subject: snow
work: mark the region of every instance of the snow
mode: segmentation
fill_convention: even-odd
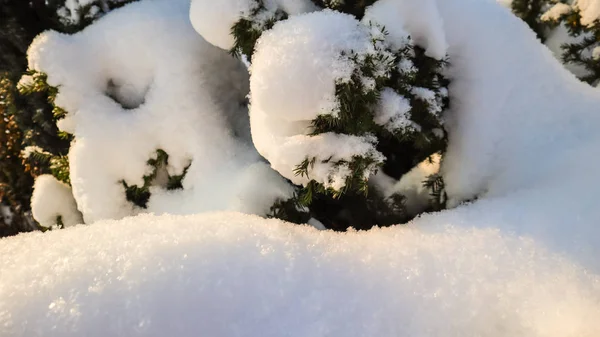
[[[252,16],[259,8],[263,7],[263,13],[259,13],[263,21],[273,18],[278,9],[290,15],[294,15],[314,11],[318,8],[309,0],[221,0],[217,1],[211,0],[192,0],[190,12],[190,19],[196,31],[210,43],[222,49],[230,50],[234,47],[235,41],[230,29],[241,19],[247,19],[251,21],[257,21]]]
[[[581,17],[581,25],[590,27],[593,26],[600,17],[600,1],[596,0],[576,0],[574,4],[575,9],[579,10]]]
[[[109,10],[109,4],[120,4],[128,0],[66,0],[62,2],[65,4],[57,10],[57,14],[62,23],[69,25],[78,25],[82,23],[83,19],[92,19],[96,18]],[[87,12],[85,11],[88,6]]]
[[[435,154],[425,160],[401,177],[400,181],[396,181],[381,172],[375,177],[374,182],[384,194],[387,198],[396,193],[405,197],[405,201],[404,205],[407,213],[411,216],[416,216],[426,211],[431,203],[431,190],[423,185],[424,183],[431,175],[439,173],[441,161],[441,155]]]
[[[224,51],[210,45],[195,32],[188,19],[189,1],[149,0],[132,4],[111,12],[81,32],[73,35],[63,35],[49,30],[37,37],[28,51],[30,68],[48,73],[48,84],[61,88],[55,102],[69,113],[58,124],[60,129],[73,134],[75,138],[69,153],[71,179],[74,196],[87,224],[103,219],[116,219],[144,212],[187,214],[210,210],[233,210],[265,215],[276,199],[290,197],[292,188],[261,160],[250,142],[247,110],[243,105],[248,89],[248,75],[244,66]],[[143,186],[143,176],[150,174],[152,169],[147,163],[159,149],[169,154],[167,170],[171,176],[180,175],[189,165],[182,190],[169,191],[159,186],[153,187],[147,210],[139,208],[127,201],[122,181],[130,185]]]
[[[463,336],[595,337],[600,331],[600,277],[531,240],[493,229],[461,228],[461,222],[471,216],[486,216],[472,207],[458,211],[426,216],[410,226],[342,234],[232,213],[218,213],[181,217],[147,215],[43,234],[29,234],[2,241],[0,256],[10,257],[0,260],[0,336],[11,336],[196,336],[200,334],[212,336]]]
[[[544,21],[557,21],[561,18],[560,17],[566,14],[569,14],[572,10],[572,6],[568,4],[562,3],[558,3],[553,6],[541,16],[541,20]]]
[[[533,187],[552,177],[561,180],[570,178],[582,168],[576,165],[568,168],[572,174],[557,174],[556,165],[564,166],[566,159],[579,151],[581,147],[598,140],[596,129],[600,118],[593,107],[598,104],[598,93],[580,82],[561,65],[541,43],[536,42],[534,34],[523,22],[495,4],[478,0],[461,0],[465,7],[462,14],[454,1],[439,3],[450,47],[449,51],[450,65],[447,75],[453,80],[449,89],[453,104],[448,115],[450,142],[443,166],[449,197],[463,201],[483,195],[498,196]],[[450,20],[460,15],[462,20]],[[486,21],[489,16],[495,19]]]
[[[600,60],[600,47],[596,46],[598,47],[594,47],[592,51],[592,56],[594,60]]]
[[[222,49],[229,50],[233,48],[235,41],[234,37],[230,34],[232,26],[243,17],[248,17],[251,13],[259,4],[252,0],[223,0],[219,1],[203,0],[194,0],[191,2],[190,17],[194,29],[210,43]]]
[[[11,225],[13,221],[14,215],[9,205],[0,204],[0,220],[2,225],[7,226],[11,226]]]
[[[51,175],[43,175],[36,178],[33,193],[31,200],[32,213],[34,217],[42,227],[51,228],[61,224],[66,228],[83,223],[83,219],[81,214],[78,210],[71,188],[66,184],[59,181]]]
[[[355,63],[347,57],[342,57],[342,53],[353,51],[360,57],[374,52],[369,27],[360,23],[352,16],[329,10],[296,16],[276,24],[272,29],[264,33],[258,41],[251,68],[251,97],[250,118],[253,140],[258,152],[267,159],[275,170],[295,184],[304,185],[313,180],[338,190],[345,185],[345,179],[351,172],[345,168],[336,172],[335,161],[344,160],[351,161],[354,156],[371,156],[377,160],[367,172],[374,172],[376,163],[384,160],[383,156],[376,151],[373,138],[329,133],[315,136],[310,136],[311,121],[321,115],[336,115],[335,83],[347,81],[355,70]],[[310,176],[296,174],[295,167],[307,159],[318,158]]]

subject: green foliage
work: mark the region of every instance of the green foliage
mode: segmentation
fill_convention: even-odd
[[[426,178],[428,179],[422,183],[430,192],[431,200],[431,211],[439,211],[445,209],[446,207],[447,196],[445,190],[445,184],[443,178],[440,174],[434,174]]]
[[[581,66],[586,70],[586,74],[580,77],[581,80],[590,84],[595,85],[600,81],[600,59],[596,59],[593,52],[595,48],[600,46],[600,21],[597,20],[590,25],[584,26],[581,22],[581,14],[578,8],[571,1],[561,0],[513,0],[512,7],[513,12],[527,23],[537,34],[540,39],[544,41],[547,34],[552,29],[563,23],[568,30],[569,34],[575,42],[568,42],[561,46],[562,50],[561,58],[563,63]],[[570,6],[571,10],[556,19],[544,19],[543,14],[557,4],[566,4]]]
[[[53,108],[41,110],[32,116],[34,123],[49,131],[46,135],[46,139],[51,139],[54,144],[61,144],[59,148],[52,146],[44,148],[38,145],[35,138],[30,139],[25,139],[24,143],[32,146],[33,150],[29,151],[29,155],[23,159],[27,166],[29,171],[35,176],[48,173],[51,174],[60,181],[70,185],[70,174],[67,154],[69,145],[73,137],[70,135],[59,131],[56,127],[56,122],[66,116],[66,111],[60,107],[55,105],[55,100],[58,93],[58,88],[51,86],[47,83],[47,74],[29,70],[25,74],[29,80],[20,82],[19,91],[23,97],[46,97],[48,104]],[[49,121],[47,113],[52,113]]]
[[[364,15],[366,8],[376,2],[378,0],[312,0],[313,3],[322,8],[327,8],[335,10],[353,15],[359,19],[361,19]]]
[[[150,187],[157,186],[169,190],[183,189],[182,182],[186,175],[191,163],[183,169],[182,175],[170,175],[167,170],[169,155],[164,151],[160,149],[156,151],[156,157],[148,160],[147,164],[152,168],[152,172],[150,174],[143,177],[144,184],[142,186],[132,185],[128,185],[123,179],[121,182],[125,190],[126,199],[135,205],[142,208],[146,208],[151,195]]]
[[[236,22],[232,28],[230,33],[234,36],[235,42],[234,46],[229,53],[238,57],[245,55],[250,60],[254,52],[254,47],[263,32],[273,27],[276,22],[287,19],[287,14],[279,9],[274,15],[263,19],[257,19],[262,16],[267,12],[263,0],[256,0],[256,6],[250,14],[249,18],[243,18]]]
[[[419,163],[436,153],[444,153],[447,141],[440,113],[448,106],[447,81],[440,73],[447,63],[427,57],[423,49],[414,46],[409,42],[403,50],[391,51],[384,41],[386,33],[384,28],[371,25],[372,31],[380,31],[372,36],[374,52],[362,54],[349,50],[341,54],[341,58],[355,65],[350,79],[339,79],[334,87],[338,105],[335,112],[320,115],[312,121],[310,136],[330,133],[341,134],[372,139],[376,149],[387,158],[384,162],[372,155],[356,156],[346,160],[336,160],[329,158],[308,157],[296,167],[295,174],[311,179],[311,173],[316,164],[326,164],[334,170],[341,167],[349,168],[350,174],[346,176],[344,186],[338,190],[312,180],[304,187],[297,187],[297,193],[291,200],[278,201],[271,209],[271,216],[294,222],[304,222],[311,217],[316,218],[329,228],[344,230],[349,227],[360,229],[404,223],[410,219],[405,209],[405,197],[397,194],[386,197],[369,183],[367,177],[379,169],[392,178],[399,179]],[[397,130],[375,123],[375,117],[383,88],[391,89],[408,100],[411,106],[410,119],[418,128]],[[250,17],[242,19],[231,28],[236,43],[232,53],[251,57],[256,43],[261,34],[276,21],[286,19],[287,13],[279,13],[265,24],[256,20],[266,8],[260,2]],[[360,19],[369,5],[373,4],[375,0],[344,1],[328,0],[312,0],[318,6],[351,14]],[[442,209],[445,203],[439,201],[443,193],[443,182],[439,176],[430,185],[438,197],[433,200],[431,209]],[[434,94],[434,100],[424,98],[419,91]],[[400,69],[401,62],[408,67]]]
[[[270,213],[266,216],[269,218],[280,219],[284,219],[289,222],[297,224],[305,224],[309,221],[311,217],[309,213],[309,209],[301,205],[299,201],[300,199],[298,196],[298,190],[293,198],[285,200],[277,200],[271,208]]]
[[[580,77],[581,80],[590,84],[595,85],[600,81],[600,59],[594,57],[594,49],[600,46],[600,21],[596,20],[590,25],[584,26],[581,22],[581,13],[575,8],[571,13],[565,14],[560,19],[568,29],[571,36],[580,38],[581,42],[566,43],[561,47],[563,51],[562,58],[564,63],[581,66],[587,70],[587,74]]]
[[[405,212],[405,196],[395,195],[385,198],[367,182],[365,173],[375,164],[389,176],[398,179],[419,163],[436,153],[444,153],[447,141],[441,118],[441,110],[436,110],[435,104],[447,107],[448,101],[446,91],[447,81],[440,74],[447,61],[433,59],[426,56],[423,49],[408,44],[404,49],[393,53],[383,47],[382,38],[374,38],[372,42],[377,54],[361,56],[351,51],[343,55],[355,64],[355,71],[349,81],[339,81],[336,85],[336,95],[339,105],[339,111],[335,114],[321,115],[312,122],[313,135],[331,132],[339,134],[373,137],[377,140],[377,150],[387,157],[382,165],[376,163],[373,157],[354,157],[350,163],[342,161],[334,163],[334,167],[346,164],[350,167],[352,174],[346,178],[346,184],[342,190],[337,191],[313,181],[303,188],[299,196],[301,204],[310,208],[313,216],[320,220],[329,228],[351,226],[359,229],[403,223],[410,219]],[[391,88],[397,93],[409,99],[411,105],[410,118],[420,129],[409,129],[391,130],[375,123],[374,119],[381,92],[385,88]],[[317,158],[309,158],[297,166],[296,174],[308,177]],[[415,92],[415,88],[426,89],[435,94],[435,102],[424,99]],[[439,176],[434,184],[425,186],[436,187],[436,193],[442,195],[443,182]],[[413,65],[410,70],[400,69],[396,66],[401,62]],[[445,203],[433,201],[432,209],[442,209]],[[333,208],[339,209],[337,217],[330,217]],[[325,203],[329,207],[318,207],[318,202]],[[364,83],[375,83],[367,88]],[[331,198],[336,200],[332,206]],[[382,30],[382,37],[387,34]]]
[[[52,174],[63,182],[69,182],[69,175],[67,155],[71,139],[70,135],[58,131],[56,121],[65,116],[66,112],[53,104],[58,89],[47,85],[45,74],[29,72],[33,82],[19,88],[21,92],[17,91],[16,83],[26,70],[27,65],[26,52],[33,38],[45,30],[53,30],[65,33],[75,33],[114,8],[121,7],[132,0],[98,0],[76,9],[78,20],[69,20],[65,18],[66,0],[0,0],[0,80],[2,84],[0,90],[0,109],[2,121],[0,127],[10,139],[0,144],[0,202],[11,207],[14,216],[9,235],[21,231],[33,230],[37,227],[30,215],[30,200],[33,184],[33,178],[46,173]],[[20,152],[27,149],[28,155],[25,159]],[[0,228],[0,236],[8,234]]]
[[[528,24],[542,42],[546,39],[546,30],[548,26],[546,23],[541,20],[541,17],[547,9],[549,1],[539,0],[513,0],[511,4],[513,13],[520,18],[526,23]]]
[[[8,74],[0,74],[0,189],[0,204],[9,208],[13,218],[10,224],[5,224],[0,217],[0,236],[11,235],[21,231],[28,231],[36,228],[29,213],[30,208],[29,199],[32,192],[33,178],[26,171],[21,158],[21,147],[23,136],[16,122],[17,109],[14,102],[17,91],[14,82],[10,80]]]

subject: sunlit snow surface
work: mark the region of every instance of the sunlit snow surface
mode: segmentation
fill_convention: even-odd
[[[42,234],[29,234],[0,241],[0,336],[254,336],[373,336],[600,337],[600,207],[597,201],[600,137],[600,94],[571,76],[536,39],[526,26],[492,0],[439,0],[436,5],[441,17],[450,58],[452,109],[449,115],[450,146],[443,168],[450,196],[455,203],[478,196],[476,201],[445,212],[423,216],[407,226],[356,233],[336,233],[233,213],[212,213],[183,217],[146,215]],[[420,0],[395,0],[402,4]]]
[[[448,225],[453,215],[457,224],[478,213],[476,209],[461,217],[455,213],[424,218],[414,226],[345,234],[334,233],[231,213],[178,217],[143,216],[50,233],[26,235],[1,242],[0,335],[5,336],[560,336],[597,336],[600,331],[600,277],[586,272],[570,260],[554,254],[530,239],[516,237],[496,229],[469,229]]]

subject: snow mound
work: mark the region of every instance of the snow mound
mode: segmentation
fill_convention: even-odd
[[[48,235],[30,234],[2,241],[0,248],[2,277],[0,283],[0,336],[196,336],[200,333],[212,336],[464,336],[595,337],[600,332],[600,276],[587,274],[575,264],[548,252],[534,241],[505,234],[495,229],[465,229],[447,225],[444,216],[428,217],[428,230],[405,227],[341,234],[231,213],[180,217],[143,216],[54,232]]]
[[[170,191],[160,186],[153,187],[147,211],[183,214],[212,210],[234,210],[265,215],[276,198],[287,198],[291,192],[289,185],[262,161],[250,142],[247,111],[243,103],[248,90],[248,75],[243,65],[223,51],[210,45],[195,32],[188,19],[189,1],[148,0],[130,5],[110,13],[76,35],[63,35],[49,30],[36,38],[29,50],[29,64],[31,68],[48,74],[48,83],[59,88],[56,104],[69,112],[58,126],[76,137],[69,154],[73,193],[86,222],[91,223],[101,219],[117,219],[144,211],[127,201],[123,184],[144,186],[143,177],[153,172],[147,161],[157,156],[157,150],[163,150],[168,156],[167,174],[171,176],[186,174],[182,182],[183,190]]]

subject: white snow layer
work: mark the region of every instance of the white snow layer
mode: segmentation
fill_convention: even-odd
[[[0,262],[0,333],[3,337],[134,336],[337,336],[387,336],[596,337],[600,332],[600,277],[586,272],[581,266],[553,253],[529,238],[520,238],[496,229],[461,228],[462,222],[470,217],[486,218],[486,209],[471,207],[443,214],[426,216],[411,226],[342,234],[232,213],[210,214],[183,217],[147,215],[44,234],[31,234],[0,241]],[[500,203],[492,209],[501,211]]]
[[[48,84],[61,88],[55,102],[69,112],[67,117],[59,122],[59,127],[75,136],[69,155],[73,193],[86,224],[102,219],[117,219],[144,211],[177,214],[187,214],[210,210],[233,210],[265,215],[276,198],[290,197],[291,187],[259,158],[249,139],[247,110],[242,104],[248,91],[248,75],[246,69],[226,52],[208,44],[194,30],[189,21],[189,1],[147,0],[113,11],[78,34],[64,35],[51,31],[40,34],[29,49],[29,67],[48,73]],[[153,188],[147,211],[138,209],[127,201],[122,181],[130,185],[143,186],[143,176],[152,173],[146,161],[155,156],[158,148],[169,154],[167,170],[170,175],[180,175],[189,164],[187,174],[183,181],[184,190],[168,191],[158,186]]]

